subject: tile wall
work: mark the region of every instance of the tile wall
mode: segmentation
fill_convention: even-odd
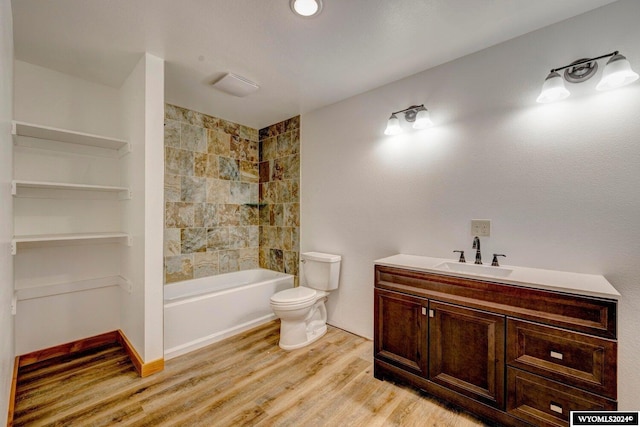
[[[259,217],[258,130],[168,104],[165,107],[165,234],[164,238],[165,282],[168,283],[258,267],[259,229]]]
[[[235,123],[172,105],[165,104],[165,214],[164,257],[165,283],[169,283],[259,267],[297,274],[299,238],[299,117],[276,124],[260,131]]]
[[[300,180],[300,116],[292,118],[259,130],[260,148],[259,180],[260,184],[260,238],[259,261],[261,267],[294,274],[297,282],[299,259],[299,240],[300,210],[299,206]]]

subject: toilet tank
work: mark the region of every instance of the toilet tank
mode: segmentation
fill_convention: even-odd
[[[306,252],[301,254],[301,259],[303,263],[302,272],[306,281],[306,286],[314,289],[328,291],[338,288],[341,259],[341,255],[336,255],[317,252]]]

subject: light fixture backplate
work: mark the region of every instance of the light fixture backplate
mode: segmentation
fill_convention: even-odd
[[[417,112],[415,109],[409,109],[404,113],[405,115],[405,120],[408,122],[414,122],[416,118]]]
[[[597,61],[591,61],[575,66],[571,66],[564,71],[564,77],[568,82],[573,83],[580,83],[585,81],[589,79],[597,72],[598,66]],[[590,58],[583,58],[575,61],[569,65],[571,65],[585,61]]]

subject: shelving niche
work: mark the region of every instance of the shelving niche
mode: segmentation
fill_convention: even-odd
[[[15,121],[13,125],[14,147],[14,179],[12,183],[12,193],[14,197],[14,234],[11,247],[16,269],[15,289],[17,300],[38,298],[117,285],[130,292],[131,282],[120,275],[118,246],[132,245],[132,237],[121,228],[122,207],[132,196],[131,188],[121,183],[121,159],[132,150],[129,142],[121,139]]]
[[[34,138],[46,141],[54,141],[85,146],[90,146],[118,151],[122,155],[130,152],[130,144],[125,140],[86,133],[33,124],[17,121],[13,121],[12,126],[12,133],[14,137],[19,136]]]
[[[85,184],[63,183],[56,182],[36,181],[12,180],[12,195],[17,196],[19,189],[29,188],[49,190],[64,190],[87,191],[112,192],[119,193],[122,200],[123,199],[131,199],[131,194],[128,187],[95,185]]]

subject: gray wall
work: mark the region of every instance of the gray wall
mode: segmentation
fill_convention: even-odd
[[[594,90],[601,74],[581,85],[568,85],[573,96],[558,104],[542,105],[535,102],[548,71],[584,57],[592,57],[619,50],[626,55],[635,70],[640,72],[640,28],[636,23],[640,12],[640,1],[623,0],[302,116],[301,127],[301,251],[323,251],[343,255],[340,288],[329,297],[329,323],[371,338],[373,334],[373,260],[398,253],[454,258],[453,249],[471,250],[470,219],[492,219],[492,237],[482,239],[485,262],[493,252],[508,254],[504,264],[605,275],[622,295],[619,312],[619,408],[637,411],[640,382],[638,366],[640,317],[640,263],[636,262],[640,254],[640,83],[603,94]],[[392,137],[382,135],[390,112],[425,102],[436,127]]]
[[[13,261],[10,250],[10,243],[13,233],[13,200],[10,192],[12,176],[12,145],[11,129],[13,94],[13,48],[12,13],[10,0],[1,0],[0,5],[0,201],[0,262],[0,419],[7,414],[9,399],[9,393],[14,363],[14,330],[13,317],[11,313],[11,304],[13,293]]]

